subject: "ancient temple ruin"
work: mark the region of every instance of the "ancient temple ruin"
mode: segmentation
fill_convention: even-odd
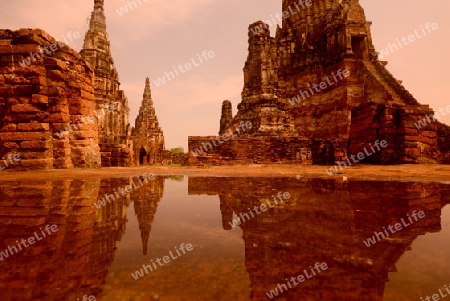
[[[129,122],[129,112],[128,101],[120,87],[119,77],[110,50],[110,41],[106,29],[106,18],[104,12],[104,0],[95,0],[95,4],[94,9],[91,15],[89,29],[85,36],[83,48],[80,53],[83,58],[90,63],[94,71],[94,88],[99,130],[99,144],[101,152],[102,166],[128,166],[133,165],[133,149],[131,135],[131,128]]]
[[[388,146],[365,158],[362,162],[385,163],[450,163],[450,127],[426,117],[434,114],[430,106],[420,104],[385,67],[387,62],[379,60],[373,44],[370,30],[371,22],[366,21],[364,11],[357,0],[319,0],[302,6],[294,0],[283,0],[282,5],[283,16],[282,27],[277,28],[275,36],[271,38],[268,24],[259,21],[249,25],[248,38],[248,57],[244,67],[244,86],[237,113],[230,122],[222,115],[219,136],[189,137],[189,163],[193,165],[234,163],[268,163],[272,162],[299,163],[303,164],[344,162],[365,148],[370,149],[376,140],[386,140]],[[246,131],[242,130],[241,124],[250,124]],[[424,126],[417,126],[420,120]]]
[[[135,159],[136,165],[150,165],[163,162],[165,151],[165,145],[163,132],[159,124],[155,111],[151,94],[150,82],[149,78],[146,78],[145,86],[142,103],[137,117],[135,123],[135,128],[133,128],[132,133],[133,138]]]
[[[93,168],[115,166],[135,166],[135,155],[133,149],[132,129],[129,122],[129,110],[128,101],[120,87],[119,77],[111,54],[109,37],[106,31],[106,20],[104,12],[104,0],[94,0],[94,7],[82,49],[79,53],[39,29],[0,30],[0,158],[4,158],[5,162],[0,168],[16,169],[20,170],[39,169]],[[164,147],[164,139],[152,107],[150,91],[148,89],[149,103],[144,95],[145,103],[134,138],[149,155],[145,162],[160,163]]]

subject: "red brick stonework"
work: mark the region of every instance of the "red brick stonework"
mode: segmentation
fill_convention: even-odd
[[[68,47],[58,43],[44,31],[37,29],[21,29],[16,31],[0,30],[0,157],[6,157],[11,154],[18,154],[21,158],[20,162],[9,165],[9,169],[43,169],[80,167],[91,168],[100,167],[100,155],[98,141],[98,131],[95,110],[96,106],[92,84],[93,71],[77,52]],[[38,54],[45,47],[52,50],[50,55],[43,50],[44,57]],[[29,64],[21,60],[29,59]]]
[[[250,24],[248,34],[248,57],[244,67],[244,87],[237,114],[229,121],[222,116],[220,134],[243,122],[252,122],[252,129],[198,156],[194,155],[194,150],[211,137],[189,137],[190,165],[219,164],[233,164],[243,162],[271,163],[276,162],[299,162],[297,154],[307,149],[313,157],[300,163],[333,163],[347,160],[350,155],[359,153],[362,149],[378,140],[387,140],[388,146],[372,156],[366,158],[363,162],[382,163],[450,163],[450,127],[433,121],[418,130],[415,124],[433,112],[428,106],[420,104],[385,67],[387,62],[379,60],[373,44],[370,30],[371,22],[366,21],[364,11],[357,0],[332,1],[328,0],[314,0],[310,6],[300,7],[297,0],[283,0],[282,5],[283,12],[291,12],[288,18],[283,19],[282,28],[278,27],[274,37],[270,37],[269,26],[261,21]]]

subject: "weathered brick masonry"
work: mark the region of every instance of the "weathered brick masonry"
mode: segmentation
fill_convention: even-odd
[[[233,138],[220,144],[216,141],[215,143],[220,151],[216,151],[213,141],[218,138],[215,136],[208,136],[204,137],[189,137],[188,141],[191,151],[189,158],[189,164],[194,164],[199,165],[212,163],[214,165],[218,165],[226,162],[231,163],[246,164],[268,162],[283,162],[288,163],[294,161],[300,164],[311,164],[312,157],[309,140],[303,140],[297,137],[276,137],[269,139],[262,137]]]
[[[100,156],[98,142],[98,127],[94,117],[96,108],[92,84],[93,71],[80,56],[77,52],[66,46],[60,47],[56,40],[40,29],[22,29],[16,31],[0,30],[0,158],[9,154],[19,154],[22,160],[16,164],[10,165],[9,168],[22,169],[39,169],[85,167],[100,167]],[[30,57],[30,53],[39,53],[45,45],[49,50],[52,45],[55,50],[50,56],[44,50],[45,58]],[[30,65],[21,61],[29,58]]]
[[[364,11],[357,0],[347,0],[341,1],[323,0],[312,1],[312,5],[303,8],[294,0],[283,0],[282,11],[291,13],[276,30],[275,37],[271,37],[268,25],[260,21],[250,24],[248,34],[248,57],[244,67],[244,87],[237,113],[230,122],[222,112],[220,134],[234,128],[236,124],[249,121],[254,125],[251,130],[198,156],[193,155],[196,148],[211,137],[189,137],[190,164],[232,164],[240,162],[268,163],[279,162],[306,163],[301,158],[304,147],[312,154],[311,163],[333,163],[347,160],[350,155],[359,153],[366,146],[384,138],[389,146],[363,161],[374,163],[450,163],[450,128],[433,120],[419,130],[414,124],[434,113],[428,106],[420,104],[385,67],[387,62],[379,60],[373,44],[370,30],[371,22],[366,21]]]

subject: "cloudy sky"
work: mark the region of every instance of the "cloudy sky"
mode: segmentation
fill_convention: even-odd
[[[184,65],[194,59],[199,66],[159,86],[152,84],[152,94],[157,114],[166,138],[166,148],[181,146],[187,149],[187,135],[214,135],[218,133],[221,103],[224,99],[232,100],[234,115],[243,85],[243,68],[247,55],[247,26],[257,20],[264,20],[281,11],[281,0],[140,0],[141,5],[120,16],[117,11],[128,4],[126,0],[105,0],[107,28],[111,42],[111,47],[123,89],[128,97],[131,110],[130,120],[133,126],[141,102],[146,76],[155,81],[166,72],[173,71],[172,66]],[[450,65],[447,53],[450,47],[450,0],[360,0],[368,20],[373,22],[372,35],[377,52],[418,29],[428,22],[436,22],[439,28],[421,39],[387,56],[388,68],[422,104],[428,104],[436,110],[450,104],[449,92],[445,92],[448,86]],[[68,44],[79,52],[88,25],[87,21],[93,8],[94,0],[0,0],[0,27],[9,29],[30,28],[40,28],[62,41],[69,31],[81,33],[81,38]],[[214,51],[215,57],[200,65],[197,57],[203,50]],[[440,119],[450,125],[450,113]]]

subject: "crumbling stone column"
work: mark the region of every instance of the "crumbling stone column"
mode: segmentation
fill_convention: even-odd
[[[224,100],[222,104],[222,109],[220,122],[220,126],[219,135],[223,134],[228,126],[232,119],[232,105],[230,101],[228,100]]]

